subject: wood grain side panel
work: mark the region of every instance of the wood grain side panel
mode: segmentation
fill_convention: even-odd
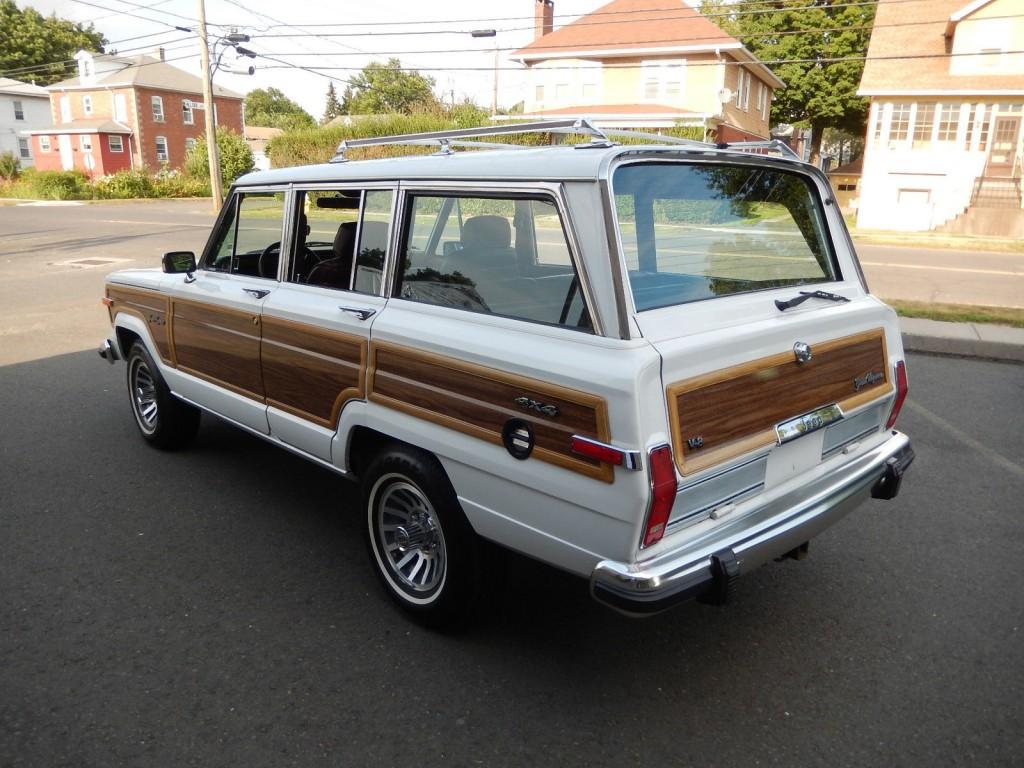
[[[105,295],[114,302],[108,307],[112,323],[120,312],[138,317],[146,324],[163,363],[173,364],[169,340],[168,324],[169,316],[169,297],[158,292],[143,289],[108,286]]]
[[[369,400],[501,445],[501,431],[508,419],[517,418],[530,422],[535,436],[534,457],[606,482],[614,482],[613,467],[571,453],[571,436],[578,433],[607,443],[610,439],[606,404],[603,399],[586,393],[517,376],[493,369],[388,344],[374,344],[371,351]],[[554,417],[523,409],[514,402],[520,395],[557,407],[560,413]]]
[[[367,357],[367,341],[361,337],[327,330],[319,327],[264,315],[263,320],[262,368],[266,396],[268,404],[329,428],[336,426],[339,413],[346,401],[365,397],[364,385]]]
[[[174,350],[178,368],[216,383],[225,385],[237,393],[264,401],[262,377],[260,367],[260,331],[259,316],[254,312],[244,312],[196,302],[175,299],[172,303],[172,315]]]
[[[892,389],[883,330],[877,330],[815,345],[812,359],[806,363],[797,363],[792,353],[788,352],[708,374],[669,386],[667,390],[677,463],[684,475],[776,441],[774,427],[777,423],[831,403],[838,403],[845,411],[888,394]],[[882,375],[881,381],[857,387],[855,380],[870,372]],[[691,449],[688,439],[702,437],[703,447]]]

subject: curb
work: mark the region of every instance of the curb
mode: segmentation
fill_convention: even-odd
[[[905,351],[1024,363],[1024,329],[1001,325],[970,323],[954,323],[915,318],[899,317]]]

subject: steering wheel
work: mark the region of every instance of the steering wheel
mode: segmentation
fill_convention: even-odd
[[[260,277],[269,278],[277,278],[277,268],[280,256],[280,241],[275,241],[266,246],[260,254],[258,261],[258,272]],[[317,263],[322,260],[320,256],[306,244],[302,248],[304,257],[311,258]],[[274,255],[278,256],[276,260],[271,260]]]

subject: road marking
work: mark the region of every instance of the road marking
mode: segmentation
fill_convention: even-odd
[[[980,274],[1019,277],[1024,277],[1024,273],[1018,272],[999,270],[987,270],[937,266],[917,265],[883,262],[860,261],[862,266],[883,267],[888,267],[921,270],[932,271],[942,271],[958,273]]]
[[[1024,467],[1007,458],[993,449],[976,440],[950,423],[913,400],[907,399],[906,404],[908,408],[940,428],[945,430],[971,449],[986,456],[994,463],[1006,469],[1019,477],[1024,478]]]
[[[132,225],[145,225],[175,227],[186,227],[209,228],[209,224],[195,224],[184,222],[179,222],[132,220],[118,220],[102,219],[97,221],[101,223],[127,224]]]

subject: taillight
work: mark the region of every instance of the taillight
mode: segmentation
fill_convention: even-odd
[[[896,363],[895,369],[896,385],[896,394],[890,415],[886,424],[886,429],[892,428],[896,422],[907,395],[908,393],[908,380],[904,361],[901,360]]]
[[[671,447],[664,445],[651,450],[649,456],[650,478],[652,494],[652,499],[646,523],[642,547],[649,547],[662,539],[676,497],[676,477]]]

